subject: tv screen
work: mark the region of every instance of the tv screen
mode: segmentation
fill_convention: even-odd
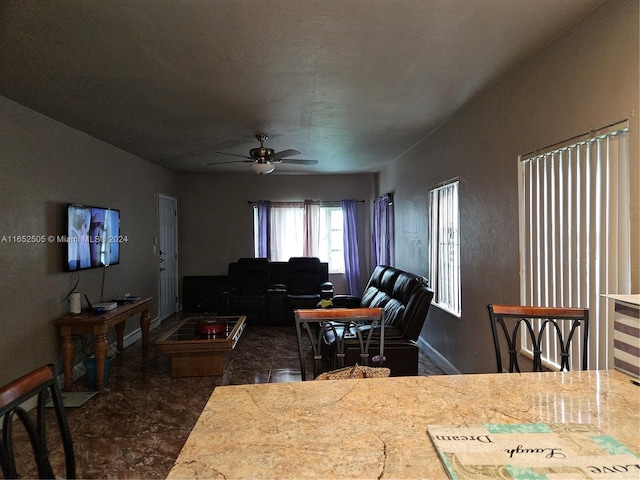
[[[120,259],[120,210],[75,204],[67,204],[67,252],[65,266],[66,271],[72,271],[118,264]]]

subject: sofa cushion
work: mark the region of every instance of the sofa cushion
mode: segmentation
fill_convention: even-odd
[[[418,285],[422,284],[423,280],[415,275],[403,272],[396,277],[393,287],[392,296],[405,304],[408,302]]]
[[[384,318],[385,326],[392,326],[397,328],[401,327],[405,309],[405,305],[399,300],[394,298],[390,298],[384,306]]]

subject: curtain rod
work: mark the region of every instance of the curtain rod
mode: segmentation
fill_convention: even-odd
[[[291,200],[289,201],[273,201],[270,203],[304,203],[304,200]],[[322,204],[330,204],[330,203],[334,204],[342,202],[340,200],[330,201],[316,201],[312,200],[310,201]],[[247,202],[250,204],[255,204],[259,202],[260,201],[250,200]],[[364,203],[367,201],[363,200],[355,200],[359,203]]]
[[[590,140],[602,135],[612,134],[616,134],[622,131],[628,130],[628,119],[627,119],[584,133],[583,133],[557,143],[540,148],[519,156],[519,160],[523,162],[540,155],[543,155],[551,152],[583,141]]]

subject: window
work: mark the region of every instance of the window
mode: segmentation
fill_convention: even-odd
[[[345,273],[343,229],[343,212],[341,206],[314,204],[299,202],[281,202],[271,203],[270,214],[270,257],[272,261],[287,261],[290,257],[307,256],[316,256],[323,262],[328,262],[329,268],[329,273]],[[254,208],[254,238],[255,256],[259,257],[258,224],[258,208]]]
[[[460,253],[459,218],[458,189],[459,181],[455,179],[429,190],[429,270],[429,285],[434,291],[434,303],[443,309],[457,316],[461,315]]]
[[[628,162],[628,129],[625,122],[562,143],[520,158],[519,181],[521,264],[521,300],[523,304],[537,306],[559,306],[589,308],[589,369],[607,369],[611,361],[613,344],[612,332],[613,314],[608,311],[607,300],[600,295],[608,293],[629,293],[630,277]],[[559,364],[559,353],[550,349],[550,355],[542,360],[552,369]],[[577,361],[581,355],[579,342],[570,358]],[[571,369],[579,369],[578,365],[571,364]]]
[[[320,240],[318,256],[321,261],[329,262],[329,273],[345,273],[344,256],[343,223],[343,213],[341,207],[320,207]]]

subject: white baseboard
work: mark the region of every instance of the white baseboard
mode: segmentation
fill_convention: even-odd
[[[127,348],[129,346],[142,338],[141,328],[137,328],[137,329],[133,331],[126,335],[123,339],[123,348]],[[150,332],[156,328],[160,325],[161,321],[159,316],[150,322]]]
[[[428,343],[420,337],[417,342],[419,347],[428,357],[432,359],[437,366],[446,374],[451,375],[461,374],[463,373],[459,370],[445,357]]]

